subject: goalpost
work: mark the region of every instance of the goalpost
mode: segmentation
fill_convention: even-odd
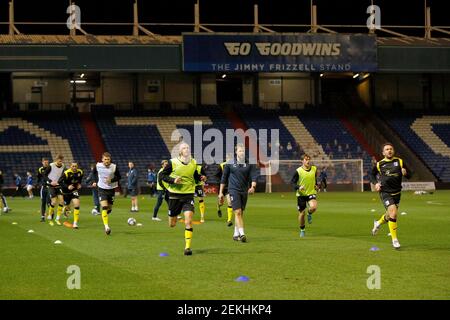
[[[324,168],[327,175],[328,190],[333,191],[356,191],[360,192],[364,191],[364,186],[363,179],[364,175],[362,159],[340,159],[336,160],[311,160],[311,164],[317,166],[318,176]],[[295,173],[296,169],[302,165],[301,160],[271,160],[266,163],[267,170],[266,183],[266,193],[279,192],[288,192],[293,190],[290,182]]]

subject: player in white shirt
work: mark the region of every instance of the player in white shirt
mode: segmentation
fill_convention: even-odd
[[[92,186],[98,188],[98,194],[100,202],[101,210],[102,217],[106,234],[108,235],[111,233],[111,229],[108,223],[108,216],[111,212],[114,201],[115,192],[115,188],[118,187],[118,183],[121,178],[121,176],[117,167],[115,163],[111,163],[111,156],[108,152],[104,152],[102,156],[102,162],[97,163],[95,167],[93,172],[94,176],[94,182]]]
[[[53,226],[54,210],[58,203],[57,214],[55,221],[58,225],[62,225],[60,221],[61,214],[63,209],[64,203],[63,195],[61,191],[61,187],[58,181],[65,171],[65,167],[63,163],[64,156],[58,154],[54,162],[47,167],[44,172],[44,180],[47,186],[51,201],[47,218],[50,222],[49,223]]]

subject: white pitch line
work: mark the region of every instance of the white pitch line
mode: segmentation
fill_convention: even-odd
[[[428,204],[441,205],[445,205],[443,203],[431,201],[427,201],[426,203]]]

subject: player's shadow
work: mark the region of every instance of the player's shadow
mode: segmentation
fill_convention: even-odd
[[[232,255],[246,254],[244,255],[253,254],[262,254],[279,253],[279,252],[264,250],[256,250],[253,248],[249,248],[245,250],[240,249],[242,250],[234,249],[230,249],[221,247],[219,248],[210,248],[198,249],[194,249],[194,254],[208,254],[227,255],[234,254]],[[240,244],[243,246],[246,244]]]
[[[133,235],[140,235],[157,234],[168,234],[164,232],[163,232],[144,230],[140,230],[142,231],[124,231],[120,232],[120,234]]]
[[[434,247],[423,245],[408,245],[408,247],[415,250],[416,251],[422,251],[426,252],[433,251],[442,251],[446,253],[447,253],[450,251],[450,247],[444,247],[446,246],[438,247]],[[402,244],[401,248],[400,250],[406,247],[407,246]]]

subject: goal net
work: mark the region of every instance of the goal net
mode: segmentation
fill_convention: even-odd
[[[327,191],[364,191],[363,178],[363,159],[343,159],[341,160],[311,160],[311,164],[317,166],[318,176],[323,169],[327,175]],[[270,160],[266,165],[267,174],[266,179],[266,192],[286,192],[293,191],[291,180],[297,170],[302,164],[300,160]]]

